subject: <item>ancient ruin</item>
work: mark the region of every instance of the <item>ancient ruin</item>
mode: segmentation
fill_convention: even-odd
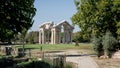
[[[59,22],[61,23],[55,24],[52,22],[46,22],[41,25],[40,24],[39,31],[39,44],[54,44],[67,43],[71,43],[72,41],[72,34],[74,27],[67,22],[68,21],[62,20],[64,21]]]

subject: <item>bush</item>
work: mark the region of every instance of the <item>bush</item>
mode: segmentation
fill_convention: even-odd
[[[35,61],[34,64],[34,68],[50,68],[52,66],[48,63],[43,61]]]
[[[43,61],[32,61],[30,62],[26,62],[18,63],[16,67],[14,68],[50,68],[51,66],[47,63]]]
[[[70,63],[66,63],[65,68],[72,68],[72,66],[73,64],[69,62]]]
[[[14,68],[28,68],[32,67],[33,68],[32,63],[33,62],[21,62],[23,63],[18,63],[16,67]]]
[[[0,68],[6,68],[14,65],[13,57],[11,56],[3,56],[1,57],[0,58]]]
[[[105,55],[111,57],[113,52],[116,50],[117,42],[117,40],[112,36],[111,32],[107,31],[104,37],[103,38],[103,42],[101,43],[105,46],[103,46],[104,52]]]
[[[93,49],[97,52],[97,56],[100,57],[102,55],[103,51],[102,38],[100,37],[98,38],[94,36],[92,39],[92,43],[94,44]]]

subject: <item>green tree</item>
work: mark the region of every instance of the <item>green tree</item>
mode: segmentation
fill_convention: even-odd
[[[116,37],[120,34],[116,31],[119,31],[120,28],[116,27],[116,26],[120,21],[119,17],[120,19],[120,0],[75,0],[75,4],[77,8],[77,13],[74,14],[71,19],[73,23],[73,24],[78,25],[79,25],[79,28],[80,26],[82,32],[89,34],[94,34],[96,36],[101,36],[105,35],[106,31],[108,30],[112,33],[114,37]]]
[[[73,15],[71,19],[73,24],[76,25],[80,26],[81,32],[85,33],[82,35],[87,34],[91,35],[89,36],[94,35],[96,37],[96,41],[94,42],[95,46],[95,48],[98,52],[100,48],[99,46],[101,46],[100,39],[98,38],[103,37],[105,38],[103,40],[102,38],[103,44],[102,43],[103,47],[104,50],[106,56],[107,55],[109,56],[112,51],[117,49],[113,46],[116,46],[116,39],[119,40],[120,38],[120,0],[73,0],[75,1],[76,9],[77,7],[77,12]],[[112,33],[109,33],[110,31]],[[109,32],[107,32],[108,30]]]
[[[23,29],[27,29],[28,30],[32,25],[34,21],[33,22],[33,18],[35,14],[36,9],[34,7],[34,0],[0,0],[0,22],[1,20],[0,27],[0,39],[1,41],[5,41],[9,39],[9,42],[11,38],[14,38],[14,35],[19,33],[23,33],[22,32]]]

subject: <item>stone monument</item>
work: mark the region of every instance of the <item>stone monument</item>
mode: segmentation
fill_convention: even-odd
[[[52,22],[46,22],[41,25],[40,24],[39,31],[39,44],[53,44],[68,43],[72,43],[72,35],[74,27],[67,22],[68,21],[62,20],[64,21],[59,22],[61,23],[55,24]]]

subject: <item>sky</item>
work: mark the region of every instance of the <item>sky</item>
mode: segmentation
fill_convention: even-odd
[[[35,1],[34,5],[36,9],[37,9],[36,14],[34,18],[34,23],[32,27],[31,28],[32,31],[38,31],[40,25],[45,22],[51,22],[51,21],[55,23],[56,24],[63,20],[65,20],[69,22],[71,25],[72,23],[70,18],[74,15],[73,14],[77,13],[76,12],[76,8],[74,4],[74,0],[35,0]],[[79,28],[77,27],[75,27],[74,32],[79,31]]]

